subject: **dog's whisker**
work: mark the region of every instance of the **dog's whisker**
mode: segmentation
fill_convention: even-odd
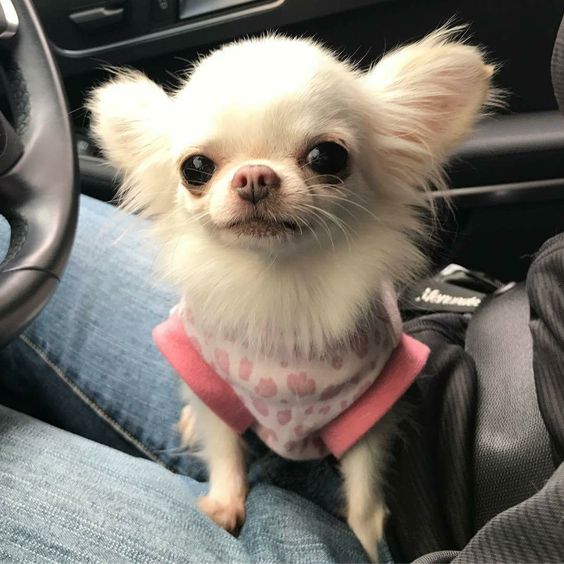
[[[195,221],[199,221],[207,217],[211,219],[210,215],[208,211],[205,211],[199,214],[193,215],[190,216],[190,220]]]
[[[322,244],[315,230],[312,225],[311,225],[306,221],[302,219],[302,220],[304,224],[309,230],[312,234],[316,241],[320,249],[322,249]],[[308,210],[300,205],[297,209],[297,211],[302,211],[308,214]]]
[[[316,206],[311,206],[315,209],[324,215],[340,229],[349,245],[351,245],[350,233],[348,233],[346,224],[336,216],[325,210]]]
[[[313,216],[317,218],[318,224],[322,226],[326,232],[330,241],[333,250],[335,250],[335,243],[332,235],[331,230],[327,222],[318,212],[325,211],[317,207],[310,204],[303,204],[306,208],[310,210],[310,212]]]
[[[213,175],[213,173],[210,173],[194,167],[192,167],[182,166],[183,170],[197,172],[202,175],[206,176],[210,179]]]
[[[382,223],[382,218],[379,217],[366,206],[363,205],[353,199],[349,198],[342,198],[334,197],[334,195],[328,194],[316,194],[316,197],[325,198],[325,199],[346,202],[346,204],[356,207],[361,210],[368,215],[377,222]],[[322,184],[318,186],[323,186]]]
[[[340,183],[339,184],[323,182],[324,183],[310,184],[307,185],[307,189],[298,191],[303,194],[309,194],[313,190],[318,188],[327,190],[326,195],[341,195],[345,201],[348,201],[349,197],[367,203],[367,199],[366,198],[347,188],[346,188],[344,184]],[[318,191],[315,195],[319,195]]]
[[[342,198],[338,195],[330,194],[316,193],[315,198],[327,200],[331,201],[333,205],[335,205],[344,211],[348,213],[351,217],[355,218],[356,217],[351,210],[347,208],[346,204],[352,203],[349,199]]]

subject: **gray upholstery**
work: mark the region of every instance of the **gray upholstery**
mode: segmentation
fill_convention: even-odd
[[[564,237],[561,233],[547,242],[537,254],[528,273],[526,290],[521,286],[501,297],[493,297],[476,312],[468,327],[465,348],[475,362],[477,383],[476,398],[477,409],[473,449],[475,535],[461,550],[443,550],[425,554],[415,560],[413,564],[468,563],[486,562],[511,563],[564,562]],[[555,44],[552,61],[553,87],[560,109],[564,114],[564,19]]]
[[[553,52],[551,69],[553,86],[554,92],[561,112],[564,114],[564,18],[558,32]]]
[[[537,492],[539,486],[545,483],[555,470],[551,459],[549,436],[539,411],[533,369],[532,337],[528,328],[529,318],[529,304],[524,286],[520,285],[502,296],[494,297],[477,311],[469,325],[466,337],[466,349],[475,361],[478,385],[477,390],[478,402],[474,450],[475,508],[475,525],[479,528],[500,512],[524,500]]]
[[[564,561],[564,528],[562,523],[564,502],[564,466],[562,464],[540,491],[520,504],[509,509],[489,521],[475,536],[461,552],[445,551],[428,554],[415,560],[413,564],[439,564],[449,562],[460,564],[491,563],[555,563]]]

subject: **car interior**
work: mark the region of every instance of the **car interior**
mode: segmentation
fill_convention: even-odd
[[[564,118],[558,109],[551,72],[551,56],[564,13],[563,0],[262,0],[24,0],[4,1],[0,1],[0,137],[6,147],[0,156],[0,212],[11,225],[11,243],[0,269],[0,347],[6,345],[37,316],[55,289],[71,249],[77,217],[78,192],[105,201],[113,201],[120,176],[105,161],[89,134],[88,115],[83,106],[90,90],[107,79],[114,65],[138,68],[164,87],[173,88],[184,71],[197,59],[226,41],[275,31],[293,36],[313,37],[366,69],[388,50],[421,37],[449,22],[468,25],[463,34],[472,43],[483,46],[489,59],[497,65],[496,86],[504,91],[504,104],[482,120],[452,158],[448,167],[449,193],[434,193],[439,202],[448,197],[450,204],[442,207],[435,237],[432,273],[454,263],[505,283],[524,281],[534,255],[545,241],[564,230]],[[498,308],[481,315],[481,326],[493,327],[506,314]],[[518,442],[508,448],[506,455],[526,460],[529,446]],[[511,500],[500,500],[494,511],[505,508]],[[475,350],[482,350],[474,327]],[[487,484],[481,493],[488,498]]]
[[[436,253],[437,265],[452,262],[486,273],[502,281],[523,280],[531,257],[541,243],[564,227],[562,179],[564,175],[564,123],[557,109],[550,74],[551,53],[564,6],[560,0],[476,1],[359,0],[337,1],[290,0],[269,2],[164,0],[106,1],[72,1],[36,0],[35,4],[60,66],[72,114],[79,158],[81,191],[108,201],[114,194],[117,175],[100,161],[98,151],[88,137],[88,123],[82,108],[87,91],[107,77],[107,65],[127,65],[142,70],[159,83],[174,86],[176,77],[198,57],[224,42],[274,29],[290,35],[312,36],[367,68],[390,48],[419,38],[449,21],[469,25],[466,33],[472,42],[484,46],[490,59],[499,65],[496,84],[506,92],[506,108],[482,122],[456,154],[448,172],[455,211],[443,215]]]
[[[351,0],[346,2],[289,0],[271,2],[154,0],[70,1],[38,0],[34,3],[62,75],[63,85],[69,104],[78,157],[80,191],[108,202],[114,198],[119,176],[104,161],[88,133],[88,119],[83,104],[89,91],[109,76],[109,67],[124,65],[143,70],[151,79],[171,87],[191,62],[226,41],[274,30],[290,35],[313,37],[367,68],[388,49],[419,38],[448,22],[467,24],[466,37],[485,48],[489,58],[499,66],[495,84],[505,92],[505,107],[483,120],[455,154],[448,169],[452,207],[441,214],[434,253],[435,269],[451,262],[506,282],[523,280],[534,253],[545,240],[564,229],[564,161],[561,156],[564,145],[564,121],[559,112],[552,87],[550,67],[552,49],[564,8],[559,0],[529,0],[490,2],[461,1]],[[2,107],[5,117],[18,116],[17,106],[21,101],[13,90],[4,88]]]

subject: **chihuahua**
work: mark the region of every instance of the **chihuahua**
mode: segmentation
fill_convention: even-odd
[[[155,329],[154,340],[187,385],[189,400],[181,415],[180,428],[184,445],[198,444],[209,468],[210,492],[199,500],[201,510],[226,530],[233,531],[244,522],[247,489],[244,446],[240,435],[250,427],[278,455],[299,460],[335,455],[343,473],[347,521],[372,560],[376,561],[386,513],[382,484],[388,446],[395,427],[393,406],[424,366],[429,349],[402,333],[395,293],[425,267],[424,245],[429,236],[430,187],[444,188],[443,166],[449,153],[469,131],[491,97],[490,83],[493,72],[479,49],[458,40],[453,30],[441,29],[420,41],[390,52],[365,73],[313,41],[273,35],[236,42],[220,48],[196,63],[177,90],[168,93],[141,73],[125,70],[94,91],[89,102],[93,133],[108,159],[124,174],[119,196],[124,208],[150,219],[162,243],[160,272],[178,287],[182,298],[168,320]]]

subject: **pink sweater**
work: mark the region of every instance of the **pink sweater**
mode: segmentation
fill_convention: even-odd
[[[302,359],[283,354],[270,356],[252,354],[248,348],[234,340],[199,332],[190,311],[185,309],[182,318],[174,311],[168,320],[154,328],[153,336],[158,348],[194,393],[238,434],[250,428],[274,451],[286,458],[298,460],[321,458],[331,453],[339,458],[391,409],[424,367],[430,350],[425,345],[402,333],[396,305],[389,301],[370,329],[360,332],[347,346],[343,345],[321,358]]]

